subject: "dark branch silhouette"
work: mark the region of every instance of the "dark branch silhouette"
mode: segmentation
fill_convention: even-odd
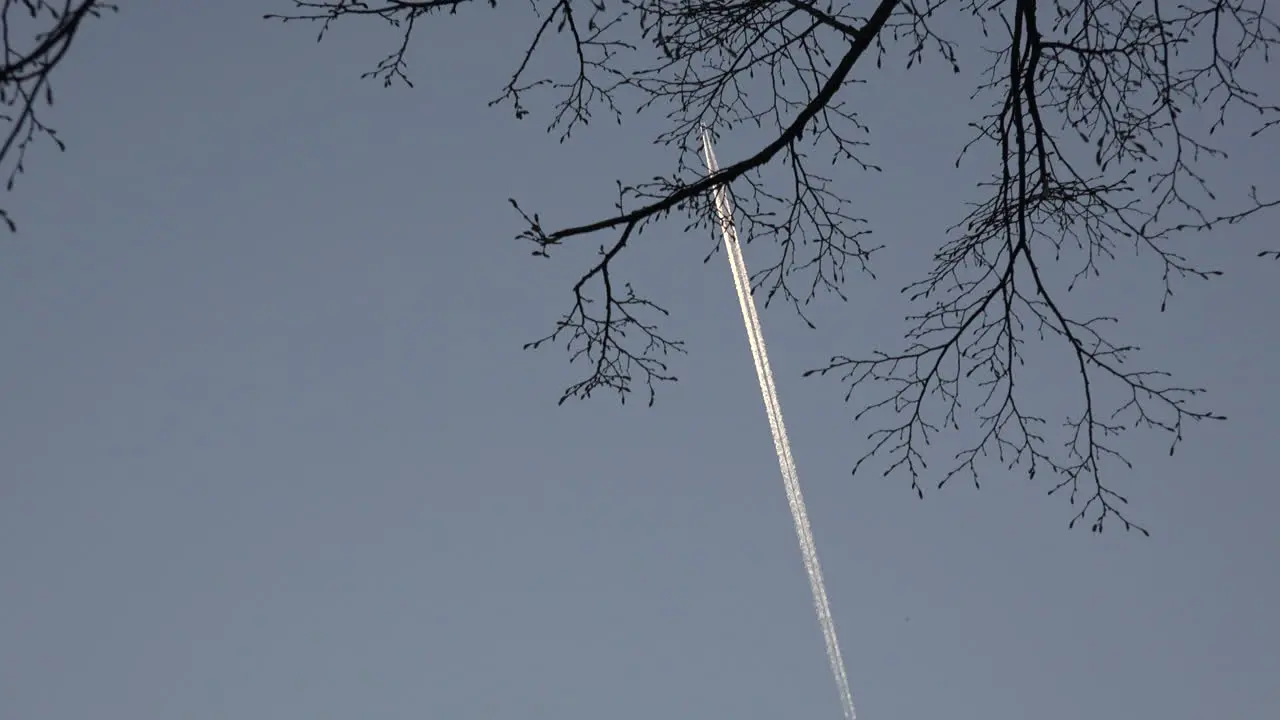
[[[27,151],[39,137],[51,140],[61,151],[66,148],[54,129],[44,123],[36,112],[41,104],[52,105],[54,98],[50,76],[67,55],[84,21],[116,7],[112,4],[90,0],[11,0],[4,3],[0,16],[4,56],[0,70],[0,118],[5,125],[4,139],[0,147],[0,171],[6,175],[6,190],[12,189],[18,175],[24,172]],[[0,217],[12,232],[16,230],[15,222],[5,208],[0,208]]]
[[[1247,81],[1267,77],[1266,62],[1280,40],[1275,11],[1262,0],[1009,0],[865,0],[840,3],[799,0],[530,0],[536,15],[523,59],[495,100],[523,119],[535,90],[557,97],[547,128],[563,141],[600,111],[620,123],[624,108],[662,112],[669,125],[655,140],[674,151],[672,175],[620,186],[614,211],[589,222],[555,228],[511,200],[527,227],[518,237],[544,258],[561,246],[604,233],[598,256],[573,287],[571,307],[548,334],[525,347],[562,341],[586,376],[565,390],[560,402],[607,387],[624,398],[640,382],[653,403],[657,383],[676,379],[665,358],[685,346],[664,336],[658,321],[669,312],[620,279],[624,252],[650,224],[678,211],[689,218],[684,230],[714,227],[709,189],[729,184],[738,199],[738,226],[745,239],[778,248],[777,260],[752,276],[752,289],[789,302],[807,323],[804,307],[822,292],[840,296],[850,260],[865,272],[876,248],[864,244],[869,231],[813,161],[852,162],[867,172],[880,169],[858,158],[869,130],[842,99],[842,91],[890,60],[913,68],[936,56],[990,106],[990,113],[964,122],[975,131],[955,162],[985,162],[991,169],[979,202],[941,238],[930,270],[904,290],[915,307],[901,347],[842,355],[805,374],[838,376],[870,434],[854,472],[876,459],[922,494],[931,438],[947,429],[973,438],[932,481],[940,486],[961,475],[977,484],[990,461],[1037,478],[1047,474],[1049,494],[1064,493],[1095,532],[1111,520],[1146,533],[1125,515],[1126,500],[1108,482],[1118,468],[1128,468],[1117,438],[1130,429],[1153,430],[1168,437],[1172,453],[1190,423],[1223,418],[1198,404],[1201,389],[1179,385],[1166,373],[1139,363],[1140,350],[1117,336],[1118,317],[1079,316],[1065,295],[1100,271],[1123,247],[1133,248],[1161,280],[1163,310],[1181,282],[1220,275],[1177,251],[1175,241],[1191,232],[1216,233],[1280,204],[1280,196],[1254,188],[1243,198],[1219,199],[1205,168],[1228,157],[1214,136],[1244,125],[1241,141],[1274,142],[1280,108]],[[403,82],[415,23],[431,13],[457,12],[468,0],[366,3],[349,0],[295,0],[295,12],[270,17],[320,22],[322,32],[340,18],[376,17],[400,30],[397,48],[367,76]],[[1047,343],[1071,363],[1075,402],[1052,417],[1031,409],[1026,392],[1029,340]],[[747,123],[772,134],[757,151],[707,177],[697,156],[700,127],[723,132]],[[568,46],[574,59],[561,77],[530,78],[530,59],[553,41]],[[791,182],[765,181],[763,169],[781,164]],[[977,73],[966,69],[980,53],[990,59]]]

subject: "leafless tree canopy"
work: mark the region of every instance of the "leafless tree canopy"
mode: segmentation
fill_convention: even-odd
[[[46,125],[36,113],[41,105],[52,105],[54,96],[50,78],[53,71],[66,57],[84,21],[105,11],[116,9],[114,5],[96,0],[3,0],[0,18],[4,56],[0,71],[0,117],[5,127],[3,143],[0,147],[0,171],[6,175],[6,190],[12,189],[17,176],[23,172],[27,151],[39,139],[49,139],[60,149],[66,149],[53,128]],[[12,232],[16,226],[8,212],[0,206],[0,216]]]
[[[1078,520],[1100,532],[1109,518],[1146,533],[1125,516],[1126,500],[1108,487],[1109,474],[1127,466],[1116,437],[1139,427],[1167,434],[1171,453],[1191,421],[1222,418],[1196,403],[1200,389],[1179,386],[1165,373],[1139,364],[1136,349],[1118,337],[1115,318],[1073,316],[1053,278],[1091,276],[1121,248],[1138,249],[1161,279],[1166,302],[1181,281],[1218,275],[1172,250],[1175,237],[1242,221],[1280,202],[1274,189],[1219,199],[1201,168],[1226,154],[1214,143],[1227,131],[1273,143],[1280,108],[1246,80],[1261,77],[1280,36],[1276,10],[1259,0],[531,0],[534,13],[524,59],[494,99],[524,118],[534,92],[553,93],[549,130],[564,137],[599,116],[620,122],[625,111],[653,109],[669,121],[659,140],[674,150],[672,176],[619,187],[618,205],[591,223],[555,228],[513,202],[527,224],[520,236],[542,257],[567,244],[602,237],[600,253],[574,286],[568,310],[549,334],[527,347],[562,341],[585,374],[560,400],[609,389],[626,398],[639,384],[652,404],[657,383],[675,379],[666,361],[684,348],[658,325],[667,310],[623,280],[627,246],[650,224],[677,211],[689,217],[689,227],[711,227],[710,187],[731,183],[740,204],[737,223],[746,238],[777,247],[776,262],[754,274],[754,288],[799,310],[821,292],[839,294],[849,268],[866,270],[874,252],[867,228],[818,169],[834,160],[861,164],[858,153],[871,136],[842,96],[856,66],[864,79],[884,62],[919,63],[940,59],[991,108],[985,116],[966,119],[975,132],[956,158],[991,168],[979,202],[941,237],[932,268],[906,289],[916,308],[901,346],[839,356],[806,374],[835,376],[860,403],[856,417],[869,431],[869,447],[854,469],[875,458],[923,494],[928,442],[945,428],[962,434],[969,446],[930,481],[942,485],[958,475],[978,482],[983,458],[1048,480],[1050,490],[1070,496]],[[366,75],[390,84],[407,80],[407,59],[416,27],[474,4],[471,0],[292,0],[297,7],[274,19],[315,21],[324,31],[337,21],[389,22],[399,39],[390,55]],[[1074,366],[1075,403],[1051,419],[1026,410],[1023,363],[1028,339],[1052,343]],[[696,156],[700,125],[723,131],[744,123],[769,129],[773,139],[749,157],[706,178]],[[530,59],[557,42],[569,47],[575,60],[560,76],[530,76]],[[792,182],[765,186],[758,170],[781,162]],[[486,1],[500,11],[528,12],[523,4]]]
[[[1259,0],[534,0],[385,0],[277,0],[289,9],[267,19],[318,24],[321,36],[336,22],[379,21],[398,34],[390,53],[365,74],[386,84],[410,83],[406,68],[416,28],[477,4],[496,11],[532,12],[524,57],[492,102],[524,118],[535,93],[552,98],[549,129],[566,140],[575,128],[601,116],[619,122],[629,110],[660,112],[668,124],[656,140],[673,149],[672,175],[618,187],[617,204],[591,223],[553,228],[511,200],[527,227],[518,236],[545,258],[562,245],[602,238],[599,254],[572,288],[568,309],[548,334],[525,347],[563,342],[584,376],[565,390],[560,402],[609,389],[625,400],[639,385],[652,405],[657,384],[676,379],[666,361],[685,348],[658,325],[667,310],[623,279],[626,249],[646,227],[677,212],[688,217],[685,229],[715,227],[710,188],[731,185],[738,200],[737,224],[746,241],[776,248],[775,260],[753,274],[753,288],[799,312],[821,293],[839,296],[850,268],[870,272],[870,230],[819,168],[840,162],[878,171],[859,157],[872,134],[846,101],[855,66],[863,80],[886,62],[943,61],[991,110],[966,122],[974,133],[955,160],[985,164],[991,175],[979,187],[982,199],[942,235],[930,269],[905,289],[916,308],[900,346],[838,356],[805,374],[838,377],[870,435],[855,470],[876,458],[923,494],[929,440],[946,428],[971,443],[931,480],[940,486],[960,475],[978,483],[983,458],[1049,478],[1050,493],[1067,493],[1080,519],[1099,532],[1109,518],[1146,533],[1123,514],[1127,501],[1108,487],[1109,473],[1128,466],[1116,438],[1131,429],[1167,434],[1171,454],[1191,421],[1223,419],[1195,402],[1200,391],[1137,361],[1137,349],[1117,336],[1116,318],[1074,315],[1061,296],[1127,247],[1146,258],[1163,284],[1162,310],[1179,282],[1219,275],[1173,250],[1179,235],[1218,230],[1280,205],[1280,190],[1252,188],[1242,197],[1219,197],[1204,167],[1226,158],[1218,139],[1234,132],[1241,141],[1276,142],[1280,105],[1248,80],[1268,77],[1269,55],[1280,41],[1278,11]],[[52,74],[66,57],[85,21],[117,7],[101,0],[2,0],[1,116],[6,123],[0,165],[11,189],[38,139],[64,145],[36,111],[53,103]],[[1072,365],[1076,402],[1051,419],[1029,412],[1024,386],[1027,340],[1050,342]],[[770,138],[754,153],[708,177],[701,170],[697,145],[701,126],[720,132],[745,124],[767,130]],[[556,44],[573,59],[559,75],[536,74],[534,58]],[[761,170],[774,163],[790,181],[765,183]],[[1280,249],[1266,249],[1258,255],[1280,260]],[[0,206],[0,218],[13,230],[11,215]]]

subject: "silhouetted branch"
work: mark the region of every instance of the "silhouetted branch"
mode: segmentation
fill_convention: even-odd
[[[1162,371],[1138,365],[1139,349],[1115,336],[1117,317],[1079,317],[1066,296],[1076,285],[1097,277],[1122,246],[1132,247],[1161,279],[1163,310],[1181,282],[1220,275],[1175,250],[1174,239],[1190,231],[1217,231],[1280,205],[1254,188],[1242,202],[1223,212],[1202,168],[1228,155],[1210,140],[1238,109],[1260,119],[1246,136],[1257,137],[1280,126],[1280,107],[1246,84],[1280,42],[1280,30],[1264,0],[1199,0],[1182,4],[1112,0],[895,0],[839,5],[808,0],[531,0],[539,18],[523,59],[495,103],[509,103],[518,118],[529,114],[525,96],[539,88],[559,94],[548,130],[560,129],[562,141],[601,106],[619,123],[628,97],[641,110],[662,107],[669,125],[655,140],[679,153],[674,174],[620,187],[615,212],[586,223],[551,230],[513,201],[537,256],[603,231],[614,235],[573,287],[573,304],[551,333],[526,348],[564,338],[572,360],[586,360],[587,375],[560,398],[583,397],[604,386],[625,397],[636,380],[644,383],[653,402],[655,382],[675,379],[663,358],[685,348],[662,335],[656,321],[668,311],[617,280],[621,252],[651,223],[679,210],[690,217],[685,229],[716,227],[708,191],[722,185],[737,189],[737,226],[747,241],[766,239],[780,254],[752,276],[752,287],[788,301],[808,323],[803,307],[822,291],[841,296],[848,261],[864,269],[876,248],[862,245],[869,231],[812,163],[805,142],[832,158],[879,170],[857,158],[868,130],[841,98],[856,66],[873,47],[877,66],[898,55],[910,69],[938,55],[954,74],[962,74],[960,48],[980,45],[991,61],[973,81],[992,111],[968,123],[975,135],[955,159],[987,162],[991,176],[977,188],[984,195],[941,243],[930,272],[903,290],[915,306],[902,347],[836,357],[807,375],[839,375],[862,423],[870,423],[869,446],[854,470],[879,457],[887,474],[902,472],[921,496],[929,442],[944,429],[975,434],[935,481],[940,486],[960,474],[978,484],[984,457],[1035,476],[1050,473],[1049,493],[1064,492],[1096,532],[1111,518],[1146,533],[1124,514],[1125,498],[1109,486],[1114,467],[1129,467],[1116,438],[1127,431],[1146,428],[1168,436],[1172,453],[1189,422],[1223,418],[1194,404],[1202,389],[1177,385]],[[1054,423],[1026,397],[1027,341],[1047,342],[1071,362],[1073,397]],[[771,138],[750,155],[707,177],[697,156],[700,129],[723,131],[744,123],[767,129]],[[374,6],[337,1],[296,4],[325,25],[343,15],[374,15],[404,28],[403,43],[388,61],[399,72],[414,19],[442,4],[390,3]],[[528,78],[530,59],[554,33],[570,42],[575,59],[564,79]],[[776,160],[789,169],[790,181],[765,182],[761,171]]]
[[[4,55],[0,65],[0,103],[6,108],[0,111],[0,120],[8,124],[0,150],[0,165],[7,176],[6,190],[12,189],[18,175],[24,172],[27,151],[39,137],[49,138],[61,151],[66,148],[54,129],[43,122],[36,111],[40,104],[52,105],[54,97],[51,82],[52,72],[66,57],[85,19],[100,16],[103,11],[116,11],[116,5],[94,0],[64,0],[58,3],[47,0],[10,0],[0,11],[0,25]],[[13,232],[17,226],[8,212],[0,207],[0,217]]]

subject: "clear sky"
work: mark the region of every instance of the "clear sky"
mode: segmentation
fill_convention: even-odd
[[[523,47],[524,7],[433,19],[411,56],[417,89],[386,89],[357,77],[385,53],[390,35],[352,24],[317,46],[312,29],[265,23],[258,3],[132,3],[123,13],[89,25],[56,79],[57,105],[49,116],[70,150],[38,149],[7,204],[21,231],[3,238],[0,296],[0,718],[7,720],[460,720],[500,718],[582,720],[838,718],[838,712],[724,258],[700,264],[710,240],[672,223],[646,233],[625,268],[675,313],[669,327],[692,347],[653,409],[600,399],[555,407],[560,388],[575,377],[560,351],[520,352],[555,321],[587,252],[540,260],[511,238],[522,228],[504,199],[514,195],[556,226],[594,219],[610,206],[613,179],[644,179],[669,169],[649,143],[655,120],[592,129],[565,146],[507,110],[486,108]],[[903,479],[848,472],[865,444],[836,383],[799,377],[827,356],[893,340],[908,309],[897,292],[972,198],[970,178],[949,168],[966,130],[939,108],[968,93],[949,74],[866,74],[876,175],[850,173],[848,194],[889,247],[877,281],[855,277],[849,305],[823,304],[812,332],[781,307],[763,318],[860,716],[869,720],[1253,719],[1280,716],[1280,535],[1275,464],[1280,433],[1280,331],[1274,321],[1280,263],[1255,260],[1257,249],[1276,246],[1270,224],[1256,221],[1186,245],[1226,277],[1187,288],[1161,316],[1156,276],[1107,275],[1080,301],[1122,313],[1129,336],[1188,384],[1204,385],[1229,422],[1196,427],[1173,458],[1160,438],[1134,436],[1125,443],[1136,468],[1117,483],[1153,537],[1066,529],[1072,509],[1043,483],[991,468],[980,491],[961,483],[917,500]],[[1280,157],[1242,155],[1228,182],[1264,181]],[[726,164],[752,148],[729,137],[716,150]],[[1067,384],[1046,376],[1035,397],[1051,403]]]

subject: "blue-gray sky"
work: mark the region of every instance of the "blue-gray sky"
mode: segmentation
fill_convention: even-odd
[[[521,49],[524,8],[432,19],[411,55],[417,88],[388,90],[357,77],[387,50],[388,34],[352,23],[318,46],[311,28],[268,25],[250,3],[142,3],[87,27],[57,79],[58,103],[49,117],[71,148],[38,151],[7,202],[21,233],[3,238],[0,302],[0,717],[15,720],[286,720],[555,718],[559,720],[834,718],[839,715],[723,256],[701,265],[709,240],[671,223],[646,233],[625,268],[676,313],[669,327],[692,346],[654,408],[620,407],[609,397],[555,407],[559,389],[574,377],[561,352],[520,352],[557,318],[586,253],[541,261],[511,239],[521,227],[504,199],[515,195],[557,226],[595,218],[610,205],[613,178],[648,178],[668,168],[649,143],[656,121],[593,129],[563,147],[531,121],[487,106]],[[798,377],[828,355],[893,340],[908,309],[897,294],[972,194],[949,164],[966,131],[937,106],[962,99],[968,88],[896,71],[868,89],[878,175],[851,174],[848,194],[890,248],[877,282],[855,277],[849,305],[822,305],[815,333],[778,307],[763,317],[860,715],[868,720],[1280,717],[1280,574],[1275,461],[1280,425],[1280,333],[1272,318],[1280,265],[1253,259],[1275,234],[1260,220],[1187,245],[1227,276],[1187,288],[1161,316],[1156,276],[1094,283],[1097,305],[1123,312],[1126,332],[1182,381],[1210,388],[1209,404],[1231,421],[1195,427],[1172,459],[1160,438],[1132,437],[1125,445],[1136,467],[1117,482],[1154,537],[1065,529],[1072,510],[1038,482],[991,468],[980,492],[961,483],[917,501],[904,480],[848,473],[864,444],[835,383]],[[1229,181],[1263,180],[1279,158],[1256,152],[1240,158]],[[740,158],[750,145],[726,137],[721,162]],[[1035,396],[1050,403],[1065,385],[1048,379]]]

